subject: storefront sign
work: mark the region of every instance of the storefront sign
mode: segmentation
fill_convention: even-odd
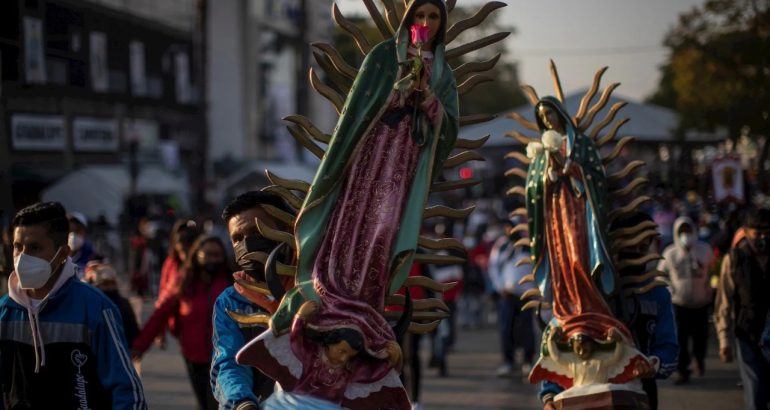
[[[65,135],[64,118],[60,116],[54,116],[27,114],[16,114],[11,116],[11,138],[13,148],[17,150],[55,151],[64,149],[66,145]]]
[[[73,122],[73,142],[75,151],[104,152],[114,152],[118,150],[119,146],[119,142],[115,120],[94,118],[76,118]]]

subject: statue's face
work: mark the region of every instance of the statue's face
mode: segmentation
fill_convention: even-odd
[[[413,19],[413,24],[429,27],[428,43],[432,43],[441,25],[441,10],[435,5],[431,3],[426,3],[416,8]]]
[[[538,114],[541,120],[548,130],[554,130],[563,133],[564,124],[561,118],[556,110],[552,106],[545,104],[541,104],[538,109]]]
[[[594,341],[587,337],[577,337],[572,343],[573,351],[576,356],[582,360],[586,360],[591,358],[593,354],[594,350]]]
[[[358,351],[355,350],[344,340],[337,343],[326,346],[326,355],[329,362],[331,364],[334,366],[342,366],[346,364],[349,360],[357,355]]]

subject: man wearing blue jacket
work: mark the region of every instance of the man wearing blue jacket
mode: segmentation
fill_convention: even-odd
[[[658,410],[658,397],[656,379],[667,379],[677,368],[679,348],[671,295],[666,287],[657,287],[644,294],[627,297],[616,310],[633,335],[638,350],[657,364],[649,373],[639,375],[643,389],[647,395],[651,410]],[[554,409],[553,398],[564,390],[560,385],[545,381],[541,386],[540,395],[545,410]],[[635,259],[645,255],[651,244],[652,238],[638,245],[636,249],[623,249],[619,255],[619,260]],[[645,221],[653,221],[650,217],[641,211],[616,222],[613,227],[617,229],[634,226]],[[621,277],[634,276],[644,274],[647,270],[645,266],[636,267],[630,266],[619,272]]]
[[[258,403],[267,398],[273,391],[274,381],[252,367],[239,365],[235,360],[236,354],[246,343],[266,330],[264,326],[240,324],[228,315],[228,311],[242,314],[265,313],[267,306],[278,303],[266,296],[254,295],[236,284],[227,288],[217,299],[215,303],[213,319],[213,344],[214,350],[211,371],[212,388],[220,410],[258,410]],[[233,274],[237,279],[239,275],[248,280],[264,282],[264,266],[260,263],[244,259],[244,255],[254,252],[270,253],[278,244],[261,236],[256,225],[256,219],[272,228],[284,228],[281,223],[266,212],[263,206],[272,206],[286,212],[293,214],[293,210],[277,195],[258,191],[250,191],[239,196],[224,208],[222,218],[227,225],[236,260],[244,271]]]
[[[9,278],[9,294],[0,299],[0,387],[2,391],[2,409],[41,409],[45,408],[78,409],[147,409],[141,382],[134,370],[129,356],[118,309],[103,293],[75,278],[76,268],[71,259],[67,239],[69,228],[65,210],[58,202],[37,203],[18,212],[12,222],[14,269]]]

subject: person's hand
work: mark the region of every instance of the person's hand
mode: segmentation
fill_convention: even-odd
[[[732,351],[730,347],[721,347],[719,351],[719,356],[721,361],[725,363],[730,363],[734,360],[733,359]]]
[[[166,348],[166,340],[165,335],[159,335],[154,339],[154,343],[156,347],[160,348],[161,350],[165,350]]]
[[[557,342],[561,342],[563,340],[564,336],[563,330],[561,327],[557,326],[553,326],[550,330],[549,338]]]
[[[133,349],[132,348],[130,353],[131,355],[132,361],[141,361],[143,354],[143,353],[137,350]]]
[[[657,372],[656,370],[657,364],[657,358],[653,357],[649,361],[645,360],[638,361],[635,366],[633,373],[636,377],[643,378],[651,378],[655,376]]]
[[[619,342],[623,341],[623,338],[622,333],[616,328],[614,327],[609,330],[608,339],[609,341],[614,342]]]
[[[402,351],[400,345],[394,341],[389,341],[386,347],[386,350],[388,355],[387,359],[390,366],[395,369],[400,369],[402,365],[403,357]]]
[[[553,400],[547,400],[543,407],[543,410],[557,410]]]
[[[315,315],[318,309],[318,303],[312,300],[308,300],[302,304],[296,315],[302,320],[306,320]]]

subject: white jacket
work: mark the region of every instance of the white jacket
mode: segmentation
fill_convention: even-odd
[[[692,229],[693,234],[696,235],[697,230],[691,219],[686,217],[679,217],[674,224],[674,243],[666,248],[663,253],[663,258],[659,263],[657,269],[667,274],[673,304],[679,306],[690,308],[698,308],[709,304],[713,299],[713,290],[710,285],[710,280],[708,272],[714,257],[712,249],[707,243],[697,240],[688,248],[683,245],[679,237],[679,231],[684,224],[688,224]]]

